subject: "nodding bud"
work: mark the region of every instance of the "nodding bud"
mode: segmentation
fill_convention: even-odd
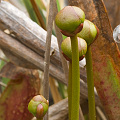
[[[85,39],[88,45],[89,45],[93,43],[93,42],[97,37],[99,33],[99,31],[97,27],[91,22],[89,20],[85,20],[83,26],[83,30],[82,28],[81,32],[78,33],[78,37],[80,37],[84,39],[84,41]]]
[[[64,39],[61,45],[62,53],[63,55],[66,59],[67,60],[71,62],[72,60],[72,54],[71,41],[70,37],[66,37],[68,38]],[[79,57],[79,60],[82,60],[84,57],[87,51],[87,44],[85,40],[81,38],[77,37],[78,41]]]
[[[48,109],[49,104],[48,100],[46,100],[42,95],[38,95],[34,97],[33,97],[31,101],[30,101],[28,105],[28,109],[33,115],[39,119],[42,119],[46,113]]]
[[[59,12],[58,13],[56,16],[55,21],[56,24],[60,29],[63,35],[64,34],[66,36],[71,37],[69,36],[73,36],[80,32],[82,29],[83,25],[82,23],[84,22],[85,16],[84,12],[78,7],[74,6],[67,6],[65,7]]]

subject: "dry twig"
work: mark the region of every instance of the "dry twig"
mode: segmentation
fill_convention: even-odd
[[[44,67],[44,87],[43,88],[44,96],[48,101],[49,97],[49,71],[50,57],[50,52],[51,40],[52,30],[53,24],[54,10],[54,0],[50,0],[50,6],[49,10],[48,23],[47,31],[46,44],[45,58]],[[45,120],[48,120],[48,116],[46,113]]]

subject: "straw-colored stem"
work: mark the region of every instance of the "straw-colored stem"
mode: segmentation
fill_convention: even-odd
[[[39,21],[39,23],[40,23],[42,28],[46,30],[46,27],[42,16],[36,3],[35,0],[30,0],[33,8]]]
[[[91,52],[91,48],[89,45],[86,55],[86,62],[87,76],[88,91],[88,96],[89,110],[89,119],[92,120],[96,120],[96,115],[95,106],[95,102],[94,87],[93,72],[92,59]]]

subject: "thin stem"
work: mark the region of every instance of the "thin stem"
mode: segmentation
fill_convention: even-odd
[[[72,105],[72,64],[73,63],[69,62],[69,74],[68,87],[68,101],[69,115],[69,120],[71,120],[71,113],[72,107],[71,109]]]
[[[38,7],[35,1],[36,0],[30,0],[34,10],[38,19],[40,23],[42,28],[46,30],[46,28],[42,15],[41,15]]]
[[[78,45],[77,35],[73,37],[71,37],[72,56],[72,107],[71,116],[71,120],[79,120],[79,109],[80,95],[80,81],[79,76],[80,78],[79,62],[79,58]]]
[[[86,62],[87,76],[88,91],[88,96],[89,110],[89,119],[92,120],[96,120],[96,115],[95,106],[95,102],[94,87],[93,73],[92,60],[91,52],[91,48],[89,45],[86,55]]]

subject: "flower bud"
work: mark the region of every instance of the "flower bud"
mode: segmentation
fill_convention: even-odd
[[[67,60],[71,62],[72,58],[72,53],[71,42],[70,37],[66,37],[68,38],[64,39],[61,45],[61,50],[62,48],[63,55],[66,59]],[[78,41],[79,57],[79,60],[82,60],[84,57],[87,51],[87,44],[85,40],[81,38],[77,37]]]
[[[46,100],[42,95],[38,95],[34,97],[33,97],[31,101],[29,102],[28,106],[28,110],[36,117],[40,119],[43,118],[46,113],[48,109],[49,104],[48,100]]]
[[[73,36],[75,35],[82,30],[83,25],[82,23],[84,22],[85,16],[84,12],[78,7],[74,6],[67,6],[65,7],[59,12],[58,13],[56,16],[55,21],[56,25],[59,27],[61,31],[64,35],[70,37],[68,36]]]
[[[85,39],[88,45],[89,45],[97,38],[99,31],[97,27],[91,22],[89,20],[85,20],[83,26],[83,30],[82,28],[81,32],[78,33],[78,37],[80,37],[84,39],[84,41]]]

